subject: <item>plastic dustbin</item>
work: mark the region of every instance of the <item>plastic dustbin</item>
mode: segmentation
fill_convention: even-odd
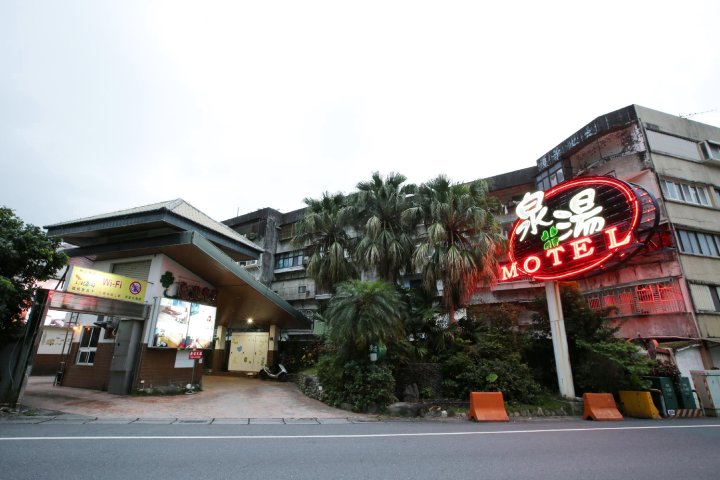
[[[692,383],[688,377],[680,377],[679,382],[678,381],[679,386],[678,399],[680,408],[685,409],[697,409],[698,407],[696,403],[695,398],[693,391]]]
[[[679,406],[672,379],[668,377],[644,377],[652,382],[653,399],[662,416],[674,416],[676,413]]]

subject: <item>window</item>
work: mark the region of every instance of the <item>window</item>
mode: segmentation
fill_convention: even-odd
[[[698,205],[709,206],[711,205],[705,187],[675,181],[665,180],[661,180],[661,188],[666,199],[675,200]]]
[[[298,294],[303,294],[307,292],[307,287],[305,285],[301,285],[299,286],[298,287]]]
[[[281,226],[280,231],[280,239],[283,240],[287,240],[291,239],[294,235],[295,223],[288,223],[290,224],[285,224]]]
[[[304,255],[302,250],[296,250],[298,251],[293,251],[281,253],[276,255],[275,264],[275,269],[281,269],[302,266],[302,263]]]
[[[720,236],[713,234],[678,229],[678,234],[680,250],[683,253],[707,256],[716,257],[720,257]]]
[[[563,182],[565,179],[564,172],[562,169],[562,163],[558,163],[553,165],[549,170],[539,175],[536,179],[536,185],[538,189],[544,191],[558,184]]]
[[[698,150],[698,146],[696,141],[686,139],[665,134],[647,129],[646,133],[651,151],[665,154],[689,160],[698,161],[702,160]]]
[[[720,160],[720,143],[710,141],[706,141],[701,143],[701,148],[703,152],[703,155],[706,160],[713,160],[717,161]]]
[[[93,327],[87,326],[83,328],[77,357],[76,364],[81,365],[93,365],[98,343],[102,329],[99,327]]]
[[[690,288],[691,292],[697,311],[707,311],[720,312],[720,287],[715,285],[704,285],[691,283]]]

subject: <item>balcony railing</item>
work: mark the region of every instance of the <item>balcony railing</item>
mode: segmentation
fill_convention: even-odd
[[[608,316],[612,318],[634,315],[682,312],[686,311],[686,306],[677,282],[673,278],[664,281],[628,286],[612,288],[586,294],[585,296],[591,309],[597,310],[614,307]]]

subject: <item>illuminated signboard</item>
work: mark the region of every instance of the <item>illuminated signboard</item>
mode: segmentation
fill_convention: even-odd
[[[110,273],[73,266],[68,276],[68,279],[65,285],[65,291],[73,293],[137,303],[144,303],[144,298],[147,287],[147,283],[144,281]]]
[[[178,299],[162,298],[156,321],[153,339],[150,346],[158,348],[201,349],[211,348],[214,334],[216,307],[183,301]]]
[[[527,193],[516,208],[517,218],[509,238],[509,263],[500,267],[500,281],[508,281],[523,277],[544,281],[577,278],[603,272],[626,260],[639,251],[659,222],[657,202],[653,196],[640,186],[627,183],[611,177],[584,177],[562,183],[544,192]]]

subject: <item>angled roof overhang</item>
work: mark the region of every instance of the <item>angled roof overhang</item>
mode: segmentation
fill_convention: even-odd
[[[152,242],[154,239],[187,231],[197,231],[214,244],[234,260],[242,260],[257,259],[262,252],[262,248],[223,224],[212,219],[182,200],[171,201],[50,225],[45,227],[50,236],[62,238],[64,242],[82,247],[117,244],[121,242],[138,242],[145,241]]]
[[[218,324],[237,328],[243,326],[248,318],[252,318],[256,325],[278,324],[281,328],[304,329],[311,327],[308,319],[273,291],[249,274],[218,247],[198,232],[186,231],[149,238],[72,248],[65,251],[70,257],[86,257],[94,261],[109,260],[157,254],[164,254],[190,270],[215,287],[218,291],[218,305],[223,307],[218,309]]]
[[[309,328],[309,320],[279,296],[235,263],[240,260],[257,259],[263,249],[227,226],[210,218],[181,199],[174,200],[46,226],[49,236],[61,238],[74,247],[64,251],[71,257],[85,257],[93,261],[111,260],[158,254],[166,255],[218,289],[218,325],[245,327],[248,318],[253,318],[255,325],[276,324],[283,328]]]

